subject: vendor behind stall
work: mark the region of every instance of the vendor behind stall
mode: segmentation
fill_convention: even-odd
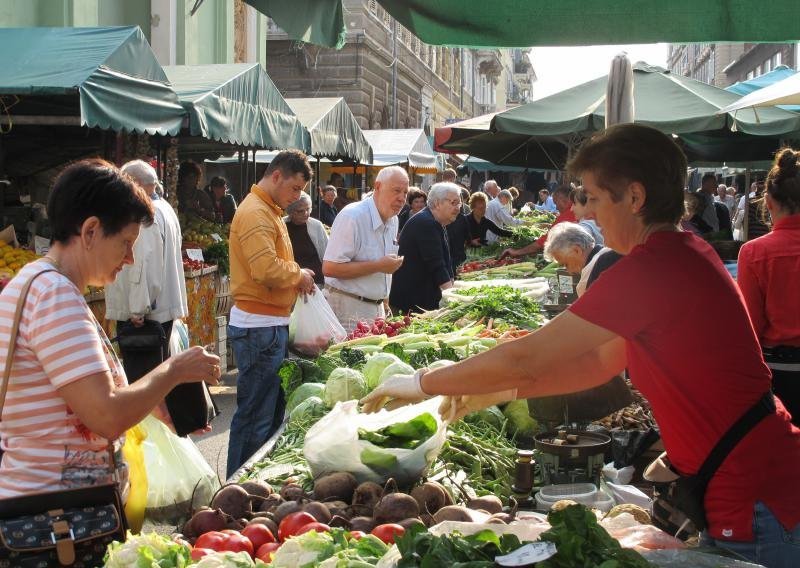
[[[209,195],[198,187],[202,174],[202,170],[198,164],[190,160],[181,163],[178,171],[177,192],[179,212],[186,214],[195,215],[213,222],[215,217],[213,205]]]
[[[470,197],[469,201],[470,213],[467,217],[470,233],[470,242],[472,246],[477,247],[487,244],[487,236],[489,231],[497,235],[505,237],[509,237],[514,234],[510,231],[499,227],[485,216],[487,208],[488,196],[482,192],[475,192]]]
[[[573,188],[568,185],[562,185],[555,189],[552,194],[552,198],[558,210],[559,214],[551,227],[563,222],[576,222],[577,220],[572,210],[573,201],[569,198]],[[509,248],[502,252],[501,258],[506,256],[515,257],[537,254],[542,251],[549,234],[545,234],[530,244],[518,249]]]
[[[593,212],[604,231],[607,245],[624,256],[574,304],[539,330],[448,367],[389,377],[363,400],[367,412],[382,407],[386,401],[409,402],[435,395],[447,395],[442,412],[451,419],[505,400],[576,392],[602,384],[627,367],[633,383],[650,403],[672,466],[683,475],[694,475],[723,435],[750,409],[773,408],[744,435],[717,470],[701,500],[708,523],[709,544],[727,549],[770,568],[796,566],[800,539],[800,430],[793,426],[783,403],[770,392],[771,378],[742,296],[712,246],[696,236],[679,230],[687,168],[686,158],[672,138],[650,127],[626,123],[603,130],[584,145],[570,163],[571,174],[581,177]],[[714,337],[725,337],[724,345],[708,341]],[[702,325],[698,325],[697,314],[702,313]]]
[[[208,193],[214,212],[214,222],[222,224],[227,224],[231,222],[235,213],[237,206],[234,196],[229,192],[227,181],[223,178],[218,176],[211,179],[209,186]]]
[[[322,272],[322,261],[328,241],[328,236],[321,221],[310,217],[310,213],[312,205],[311,198],[307,193],[303,192],[298,200],[290,204],[286,210],[287,214],[284,218],[292,245],[295,260],[301,268],[307,268],[314,272],[314,282],[319,286],[324,285],[324,276]]]

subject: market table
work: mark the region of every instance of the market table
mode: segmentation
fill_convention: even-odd
[[[188,314],[185,320],[189,331],[190,345],[199,345],[206,346],[214,343],[216,339],[215,335],[217,324],[217,265],[185,272],[188,309]]]

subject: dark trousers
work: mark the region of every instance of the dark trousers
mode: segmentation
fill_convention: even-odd
[[[173,325],[173,319],[161,324],[164,334],[160,349],[140,350],[126,352],[126,350],[121,348],[122,361],[128,382],[132,383],[148,373],[169,357],[169,342]],[[119,336],[120,331],[133,325],[128,319],[124,321],[117,321],[117,333]]]

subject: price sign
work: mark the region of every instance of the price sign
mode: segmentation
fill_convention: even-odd
[[[557,550],[554,543],[541,541],[528,544],[506,555],[495,557],[495,563],[501,566],[510,567],[528,566],[548,559],[556,554]]]
[[[203,254],[201,249],[186,249],[187,257],[191,260],[199,261],[204,262]]]
[[[215,233],[213,233],[210,235],[216,244],[217,243],[222,242],[223,239],[222,238],[219,234]]]

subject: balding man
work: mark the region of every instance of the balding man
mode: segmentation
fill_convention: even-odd
[[[495,199],[498,195],[500,191],[500,187],[495,180],[491,179],[492,180],[487,180],[484,184],[483,188],[483,192],[488,195],[491,199]]]
[[[333,310],[349,334],[361,320],[371,323],[386,314],[385,306],[391,287],[392,274],[401,266],[403,259],[397,255],[398,215],[405,204],[409,186],[409,179],[405,170],[397,166],[391,166],[381,170],[376,177],[374,193],[360,202],[350,204],[341,210],[334,221],[322,266],[325,277],[325,294]]]

